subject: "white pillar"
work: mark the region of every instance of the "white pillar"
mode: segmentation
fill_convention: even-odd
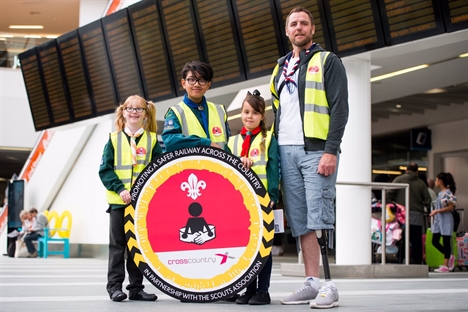
[[[347,57],[342,60],[347,72],[349,99],[349,117],[341,147],[342,151],[337,178],[338,182],[371,182],[371,96],[370,73],[370,61],[359,58]],[[371,191],[369,187],[337,185],[336,214],[336,265],[365,265],[371,263],[371,248],[370,231],[371,209]]]

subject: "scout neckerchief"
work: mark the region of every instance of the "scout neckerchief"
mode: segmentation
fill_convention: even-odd
[[[248,152],[250,147],[251,141],[251,136],[254,135],[258,134],[261,130],[260,126],[259,126],[251,131],[250,131],[243,127],[241,131],[241,135],[245,135],[245,138],[242,145],[241,157],[248,157]]]
[[[138,130],[134,135],[127,126],[126,126],[124,130],[126,134],[130,137],[130,141],[132,157],[132,162],[133,166],[137,166],[136,151],[136,143],[135,139],[144,133],[144,131],[145,131],[143,127]]]
[[[289,93],[290,94],[294,93],[295,89],[296,87],[297,89],[297,84],[294,80],[293,78],[299,66],[300,62],[300,52],[297,60],[293,66],[289,74],[287,73],[288,71],[289,61],[294,53],[290,53],[286,59],[284,64],[283,71],[284,81]],[[305,50],[305,54],[308,55],[311,49],[315,47],[315,43],[313,43],[311,47],[309,49]]]

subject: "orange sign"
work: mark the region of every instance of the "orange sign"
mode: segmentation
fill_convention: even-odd
[[[38,141],[38,143],[30,155],[30,157],[27,161],[25,166],[19,177],[20,181],[22,179],[26,181],[26,182],[30,180],[33,173],[44,153],[53,136],[53,132],[48,130],[43,131]]]

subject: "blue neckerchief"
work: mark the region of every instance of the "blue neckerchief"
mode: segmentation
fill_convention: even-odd
[[[202,125],[207,136],[207,138],[211,138],[210,137],[208,129],[208,123],[207,114],[206,110],[208,109],[207,105],[206,98],[203,96],[201,104],[198,104],[190,100],[186,93],[183,98],[183,102],[191,108],[199,112],[202,118]],[[198,110],[199,105],[203,107],[203,110]]]

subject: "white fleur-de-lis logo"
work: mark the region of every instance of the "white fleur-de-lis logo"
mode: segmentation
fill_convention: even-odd
[[[190,197],[195,200],[197,197],[201,196],[200,188],[205,190],[206,186],[206,185],[205,181],[198,181],[198,180],[197,176],[192,173],[189,177],[187,182],[183,182],[181,185],[182,192],[188,189],[188,193],[187,196]]]

